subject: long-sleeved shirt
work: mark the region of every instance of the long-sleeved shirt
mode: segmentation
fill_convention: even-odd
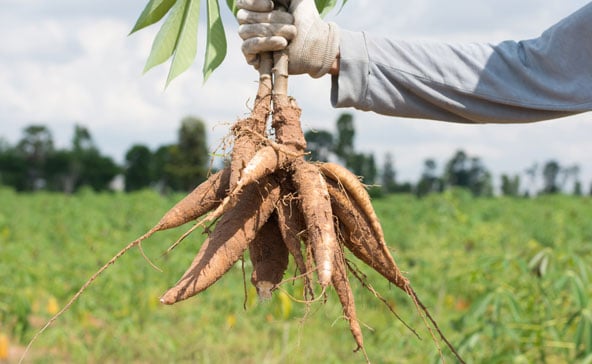
[[[521,123],[556,118],[592,110],[592,2],[546,30],[539,38],[520,41],[505,41],[497,45],[479,43],[451,44],[436,42],[412,42],[389,39],[360,32],[340,31],[340,73],[332,78],[331,101],[335,107],[351,107],[387,115],[470,123]]]

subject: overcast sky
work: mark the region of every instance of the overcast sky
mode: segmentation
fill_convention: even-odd
[[[228,130],[229,123],[246,114],[255,94],[257,74],[243,61],[235,22],[223,5],[229,49],[226,61],[204,85],[201,75],[204,34],[200,31],[199,53],[194,66],[164,89],[168,67],[160,66],[142,75],[143,67],[159,25],[127,36],[147,0],[0,0],[0,136],[13,143],[19,139],[25,126],[34,123],[46,124],[50,129],[59,148],[69,146],[74,124],[79,123],[88,127],[100,149],[120,162],[129,146],[139,143],[154,147],[175,141],[180,120],[187,114],[201,118],[209,125],[210,150],[214,149]],[[303,110],[302,122],[305,129],[313,128],[334,131],[335,121],[341,112],[353,112],[356,125],[356,150],[374,153],[380,161],[386,152],[393,153],[400,180],[417,180],[425,158],[434,158],[442,165],[459,148],[480,157],[497,178],[500,173],[521,173],[535,162],[541,164],[554,157],[563,165],[579,164],[586,191],[592,180],[592,113],[562,119],[523,125],[469,125],[389,117],[346,109],[333,109],[329,100],[330,79],[326,77],[316,80],[303,76],[291,77],[290,92],[298,101]],[[526,0],[450,0],[445,2],[433,0],[350,0],[341,12],[331,14],[330,19],[346,29],[365,31],[408,39],[427,39],[449,41],[497,42],[508,39],[517,40],[536,37],[545,29],[589,1]]]

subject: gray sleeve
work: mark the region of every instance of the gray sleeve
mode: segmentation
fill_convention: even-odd
[[[387,115],[471,123],[523,123],[560,117],[592,110],[592,2],[547,30],[538,38],[516,42],[508,41],[496,45],[479,43],[453,44],[434,42],[409,42],[342,30],[340,44],[340,74],[332,78],[331,101],[335,107],[351,107]]]

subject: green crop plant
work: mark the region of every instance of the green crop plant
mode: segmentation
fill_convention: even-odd
[[[144,72],[172,58],[166,84],[168,85],[172,80],[190,67],[194,62],[197,51],[197,41],[198,25],[201,20],[200,11],[200,0],[150,0],[140,15],[130,33],[131,34],[159,22],[165,18],[153,42],[151,50],[145,65]],[[227,52],[227,45],[223,21],[218,0],[206,0],[206,47],[202,73],[205,82],[211,74],[223,61]],[[317,8],[323,16],[336,7],[338,0],[315,0]],[[235,0],[226,0],[226,5],[235,15],[237,10]],[[342,7],[348,1],[342,0]]]

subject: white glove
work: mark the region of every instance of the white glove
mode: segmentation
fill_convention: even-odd
[[[237,5],[240,9],[238,15],[239,23],[244,25],[239,26],[239,33],[244,40],[243,51],[249,64],[257,65],[258,61],[257,54],[261,52],[280,50],[287,47],[283,44],[288,44],[289,62],[289,74],[300,74],[307,73],[316,78],[327,74],[338,54],[339,40],[339,28],[333,23],[326,23],[320,17],[313,0],[290,0],[289,10],[294,18],[294,25],[297,31],[296,35],[292,35],[292,29],[286,27],[292,23],[285,22],[285,18],[280,19],[282,11],[272,11],[273,2],[269,0],[237,0]],[[247,31],[242,27],[248,24],[255,25],[267,30],[264,32]],[[262,36],[249,37],[249,33],[254,34],[266,34]],[[283,40],[275,39],[282,36]],[[263,42],[260,37],[266,37]]]
[[[242,50],[248,64],[253,65],[257,70],[259,67],[259,54],[263,52],[270,52],[282,50],[286,48],[289,40],[292,40],[296,35],[297,31],[294,25],[294,17],[289,13],[285,11],[274,10],[274,5],[272,0],[237,0],[236,5],[239,10],[237,14],[237,18],[240,25],[238,29],[239,36],[243,39]]]

